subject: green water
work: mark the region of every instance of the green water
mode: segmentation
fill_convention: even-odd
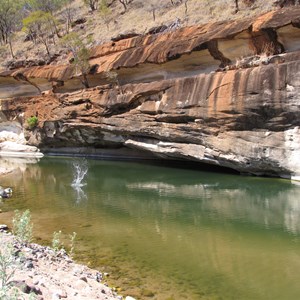
[[[74,231],[79,235],[76,248],[77,259],[110,274],[108,284],[120,288],[120,293],[142,299],[286,299],[300,299],[300,186],[285,180],[239,176],[135,163],[88,160],[88,173],[84,180],[86,185],[76,191],[71,185],[74,175],[72,164],[75,159],[57,158],[44,158],[39,163],[29,165],[14,173],[1,178],[1,185],[14,187],[13,197],[1,205],[0,223],[9,223],[13,210],[29,208],[32,213],[35,237],[39,240],[50,242],[53,231],[62,230],[66,236]]]

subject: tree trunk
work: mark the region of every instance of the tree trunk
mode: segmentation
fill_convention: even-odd
[[[9,40],[9,47],[12,58],[14,59],[15,57],[12,46],[12,42],[10,38]]]
[[[185,14],[186,16],[188,12],[188,8],[187,4],[188,0],[186,0],[185,3]]]
[[[128,10],[127,9],[127,7],[125,1],[126,0],[119,0],[119,1],[123,6],[124,7],[124,11]]]
[[[235,0],[235,12],[236,14],[239,10],[239,7],[238,0]]]
[[[51,57],[49,49],[48,44],[47,42],[43,41],[43,43],[46,49],[47,54],[49,58]]]
[[[89,82],[88,84],[87,74],[83,73],[82,76],[83,80],[82,78],[82,84],[83,84],[85,88],[89,88]]]

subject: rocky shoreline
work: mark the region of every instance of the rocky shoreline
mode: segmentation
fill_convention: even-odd
[[[13,235],[7,231],[7,226],[1,224],[0,241],[1,256],[10,244],[11,253],[14,257],[13,262],[6,271],[14,273],[9,282],[10,289],[16,287],[20,297],[15,299],[36,299],[40,300],[53,299],[89,299],[87,300],[100,299],[107,300],[116,299],[120,300],[124,298],[108,287],[105,281],[107,274],[100,273],[99,271],[88,268],[87,266],[75,263],[63,249],[57,252],[48,247],[32,243],[22,243]],[[124,299],[129,300],[134,298],[128,296]],[[12,299],[4,296],[2,299]]]

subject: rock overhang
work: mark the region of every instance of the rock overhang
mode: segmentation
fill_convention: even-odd
[[[299,128],[300,83],[297,75],[300,70],[300,31],[298,24],[299,7],[270,12],[256,19],[250,18],[242,21],[226,22],[194,26],[171,32],[135,37],[106,44],[92,49],[90,63],[97,66],[96,71],[88,76],[93,87],[81,90],[79,78],[71,66],[54,66],[34,67],[0,74],[0,95],[1,91],[1,80],[11,80],[24,86],[30,85],[37,94],[36,84],[43,91],[51,87],[52,91],[44,95],[24,98],[14,102],[5,100],[6,113],[19,114],[20,106],[25,117],[39,113],[40,126],[37,132],[28,132],[28,142],[41,147],[68,146],[129,147],[153,153],[160,157],[191,160],[228,167],[243,173],[298,178],[300,170],[297,159],[300,147]],[[107,71],[116,71],[119,82],[112,83],[104,78]],[[250,57],[242,61],[238,55],[242,54]],[[54,87],[53,83],[62,82]],[[36,106],[31,106],[33,100]]]

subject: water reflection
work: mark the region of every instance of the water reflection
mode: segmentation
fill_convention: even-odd
[[[146,182],[130,183],[126,185],[128,189],[134,191],[150,191],[160,196],[182,198],[180,199],[200,200],[200,202],[195,204],[199,209],[199,211],[206,211],[209,215],[214,214],[218,220],[227,219],[234,221],[238,221],[261,225],[267,228],[271,226],[282,226],[289,232],[296,233],[300,233],[300,188],[288,182],[284,182],[280,180],[273,179],[274,182],[270,179],[245,178],[241,177],[235,183],[226,181],[212,182],[208,179],[201,179],[206,183],[198,184],[188,184],[178,185],[160,182]],[[184,211],[186,203],[182,203],[181,207],[175,210]],[[174,213],[174,207],[170,206],[170,213]],[[234,176],[233,181],[238,179]]]
[[[2,177],[3,185],[14,185],[14,201],[10,202],[13,208],[19,208],[23,205],[30,208],[34,216],[38,234],[42,237],[46,230],[52,236],[53,231],[62,230],[69,233],[76,231],[81,238],[80,247],[88,250],[81,258],[91,262],[94,266],[111,268],[112,274],[116,274],[116,285],[121,286],[133,295],[143,289],[154,290],[157,295],[154,299],[202,299],[298,299],[293,295],[300,294],[299,280],[300,256],[300,187],[286,180],[236,176],[230,175],[129,163],[87,160],[87,173],[84,179],[85,186],[76,188],[70,185],[74,178],[73,159],[42,159],[39,163],[16,173]],[[137,299],[143,299],[142,295],[137,293]]]
[[[24,172],[28,167],[39,162],[41,160],[38,158],[21,158],[5,157],[1,157],[0,155],[0,174],[3,173],[8,173],[19,170],[20,172]]]
[[[72,186],[74,191],[74,198],[76,199],[76,203],[78,204],[83,201],[86,201],[88,198],[86,194],[80,186]]]

